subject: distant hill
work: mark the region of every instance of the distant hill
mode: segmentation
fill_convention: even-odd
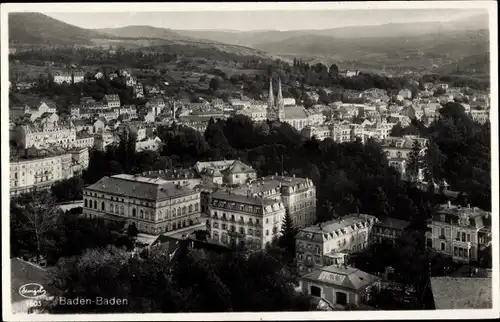
[[[175,40],[180,41],[202,41],[202,39],[192,38],[178,33],[171,29],[165,28],[160,28],[149,26],[129,26],[118,28],[112,28],[98,29],[94,30],[102,34],[103,34],[118,38],[130,38],[153,39]],[[215,42],[212,40],[204,40],[210,42]]]
[[[25,12],[27,13],[10,13],[8,17],[9,41],[14,43],[35,44],[58,45],[68,45],[72,44],[87,45],[92,44],[91,38],[98,38],[107,37],[97,32],[81,28],[68,24],[39,13]]]
[[[147,26],[131,26],[119,28],[95,30],[80,28],[60,21],[39,13],[14,13],[9,15],[9,39],[10,43],[27,44],[64,45],[120,45],[127,48],[148,47],[152,46],[175,45],[175,48],[182,49],[181,45],[189,46],[189,52],[193,52],[193,46],[197,46],[204,50],[215,50],[237,55],[252,56],[267,58],[269,57],[263,52],[252,48],[241,46],[221,43],[211,40],[198,39],[181,35],[170,29]]]
[[[260,44],[267,44],[273,42],[280,42],[293,37],[308,36],[323,36],[346,39],[388,38],[412,37],[438,33],[489,29],[488,15],[479,15],[462,19],[445,22],[397,23],[369,26],[355,26],[334,28],[330,29],[308,30],[301,30],[279,31],[275,30],[255,31],[244,31],[246,32],[232,31],[194,30],[174,30],[178,34],[195,38],[202,38],[224,43],[242,45],[257,48],[261,48]]]

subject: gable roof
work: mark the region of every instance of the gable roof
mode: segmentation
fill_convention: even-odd
[[[338,267],[334,265],[324,267],[307,274],[301,278],[304,279],[322,283],[337,286],[355,291],[359,291],[364,288],[375,283],[380,280],[380,278],[353,267]]]
[[[449,277],[431,277],[431,287],[433,295],[435,307],[437,309],[481,309],[492,308],[492,278],[471,278],[467,277],[463,278]]]

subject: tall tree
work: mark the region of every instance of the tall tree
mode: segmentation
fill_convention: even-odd
[[[407,178],[412,182],[416,182],[418,179],[419,173],[423,167],[424,158],[422,155],[422,148],[419,142],[415,140],[411,151],[409,155],[406,172]]]
[[[47,235],[53,230],[56,225],[61,213],[56,205],[53,197],[46,191],[36,192],[24,194],[11,200],[11,221],[18,221],[18,227],[32,236],[35,246],[34,250],[39,261],[41,255],[45,255],[48,247],[52,244],[52,240]]]
[[[285,215],[283,219],[281,234],[279,241],[279,246],[286,249],[290,259],[295,257],[295,238],[298,231],[293,222],[293,220],[288,210],[286,210]]]

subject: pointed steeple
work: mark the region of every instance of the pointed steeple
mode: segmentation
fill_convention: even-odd
[[[278,119],[280,122],[284,122],[285,119],[284,102],[282,94],[281,81],[279,77],[278,82],[278,89],[276,107],[277,107]]]
[[[276,104],[277,102],[278,107],[281,107],[283,104],[282,90],[281,85],[281,80],[282,79],[278,78],[278,87],[277,100]]]
[[[274,109],[274,97],[272,83],[272,77],[270,77],[269,84],[269,89],[268,104],[268,108],[270,109]]]

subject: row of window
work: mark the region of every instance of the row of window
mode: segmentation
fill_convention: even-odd
[[[459,247],[454,247],[454,256],[460,257],[467,258],[471,257],[471,249],[467,249]]]
[[[172,209],[172,218],[175,218],[184,215],[199,211],[199,205],[198,203],[192,204],[187,207],[185,206],[181,207]],[[124,209],[125,211],[124,205],[120,205],[111,203],[108,206],[108,211],[112,213],[117,214],[124,216],[125,214]],[[149,220],[155,220],[154,210],[146,210],[140,209],[139,214],[139,218]],[[93,200],[84,199],[84,207],[89,208],[98,209],[98,204],[96,200],[92,201]],[[164,213],[160,210],[158,214],[157,220],[169,219],[169,212],[167,209]],[[132,208],[132,217],[137,217],[137,212],[136,208]],[[103,200],[101,203],[101,211],[106,211],[105,203]]]
[[[294,212],[305,208],[309,206],[313,206],[314,202],[312,201],[307,201],[309,202],[301,203],[301,204],[297,206],[298,205],[294,205]]]
[[[241,227],[237,230],[235,226],[234,225],[230,225],[229,227],[229,231],[234,232],[238,231],[239,233],[252,236],[254,235],[259,237],[262,236],[262,231],[258,229],[255,229],[255,230],[251,228],[245,229],[245,227]],[[271,235],[275,235],[278,233],[278,229],[275,225],[271,231]],[[228,230],[228,225],[224,223],[220,225],[220,229],[224,230]],[[217,222],[213,222],[212,227],[213,225],[213,228],[219,229],[219,225]],[[270,234],[270,230],[266,228],[265,232],[265,236],[269,236]]]

